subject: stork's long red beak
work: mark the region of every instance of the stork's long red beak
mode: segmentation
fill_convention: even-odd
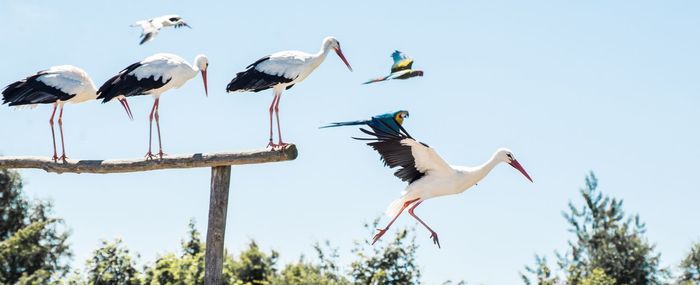
[[[519,171],[529,180],[534,183],[534,182],[522,166],[517,160],[513,159],[509,164],[513,167]]]
[[[119,100],[121,104],[124,108],[129,118],[133,121],[133,116],[127,101],[124,97],[123,99],[119,99]]]
[[[207,70],[202,70],[201,72],[203,80],[204,87],[205,91],[205,94],[208,98],[208,94],[207,77]]]
[[[349,69],[350,71],[354,71],[353,70],[351,66],[345,57],[340,48],[334,48],[334,49],[337,54]]]

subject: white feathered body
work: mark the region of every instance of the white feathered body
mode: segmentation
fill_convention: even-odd
[[[403,145],[411,146],[411,151],[415,161],[416,169],[426,174],[408,185],[402,193],[402,197],[392,202],[386,210],[386,214],[390,216],[395,216],[405,202],[417,199],[421,201],[437,197],[462,193],[476,184],[486,176],[499,162],[495,155],[484,164],[476,167],[454,166],[448,165],[433,149],[422,144],[412,139],[408,138],[401,141]]]
[[[255,66],[256,70],[272,75],[281,76],[293,80],[290,82],[280,84],[275,88],[281,88],[304,81],[326,58],[327,51],[324,51],[319,54],[311,54],[300,51],[282,51],[270,55],[269,59]]]
[[[174,54],[160,53],[149,57],[141,61],[141,65],[128,74],[134,76],[139,80],[151,77],[162,82],[171,81],[159,88],[148,91],[148,93],[156,97],[169,89],[178,88],[182,86],[188,81],[196,76],[198,71],[182,58]]]
[[[38,77],[37,79],[45,84],[56,88],[67,94],[75,94],[77,95],[64,102],[73,103],[79,103],[96,99],[96,88],[92,80],[85,71],[77,67],[70,65],[62,65],[60,66],[54,66],[46,70],[45,74]]]

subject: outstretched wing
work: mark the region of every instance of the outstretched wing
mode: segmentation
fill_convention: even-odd
[[[395,73],[395,72],[412,68],[413,61],[414,60],[410,58],[405,54],[397,50],[393,53],[392,52],[392,57],[394,61],[394,63],[391,68],[391,73]]]
[[[153,39],[157,35],[159,31],[162,27],[162,23],[158,21],[153,21],[156,19],[146,20],[138,21],[130,26],[135,27],[139,27],[142,29],[140,45],[141,45]]]
[[[388,76],[381,76],[383,77],[379,77],[372,79],[371,79],[363,83],[363,84],[367,84],[379,82],[387,80],[390,77]]]
[[[409,135],[403,127],[399,125],[399,131],[394,132],[390,131],[391,127],[384,122],[379,121],[384,125],[381,128],[370,125],[374,131],[359,129],[365,133],[374,137],[372,138],[355,138],[361,140],[371,140],[367,144],[377,151],[385,165],[391,168],[400,167],[393,175],[404,181],[411,183],[426,175],[435,173],[436,174],[449,172],[453,169],[431,148],[425,144],[418,142]]]

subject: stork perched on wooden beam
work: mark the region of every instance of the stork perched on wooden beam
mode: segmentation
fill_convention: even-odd
[[[27,106],[32,108],[39,104],[53,104],[53,110],[49,122],[51,129],[53,144],[53,153],[52,160],[56,163],[59,159],[65,162],[67,158],[65,148],[62,117],[63,115],[63,107],[65,103],[79,103],[95,99],[96,97],[96,89],[93,82],[85,71],[77,67],[69,65],[61,65],[52,67],[20,80],[6,86],[2,92],[3,100],[3,104],[7,104],[10,106]],[[58,123],[60,132],[62,154],[59,158],[57,154],[54,126],[54,119],[57,109],[59,109]]]
[[[227,86],[227,92],[246,92],[248,91],[257,92],[273,88],[274,98],[269,108],[270,130],[270,134],[268,146],[273,148],[286,146],[282,139],[279,115],[279,104],[283,90],[292,88],[296,84],[301,82],[315,70],[325,59],[330,50],[334,50],[351,72],[352,68],[345,57],[341,49],[339,41],[333,37],[326,37],[323,41],[320,49],[316,54],[311,54],[299,51],[281,51],[262,58],[247,66],[245,71],[237,73],[236,75]],[[278,144],[273,143],[273,110],[276,116],[278,131]]]
[[[198,55],[195,59],[195,65],[192,66],[179,56],[173,54],[159,53],[130,65],[108,80],[97,91],[98,99],[102,99],[102,103],[108,102],[115,98],[120,101],[129,116],[133,121],[133,115],[128,104],[127,97],[143,95],[151,95],[155,100],[149,116],[149,145],[145,158],[152,159],[157,156],[162,159],[165,154],[162,147],[158,110],[161,95],[168,90],[180,87],[201,72],[205,91],[208,97],[207,84],[207,76],[208,60],[205,55]],[[152,153],[152,125],[154,117],[156,122],[159,145],[159,151],[156,155]]]

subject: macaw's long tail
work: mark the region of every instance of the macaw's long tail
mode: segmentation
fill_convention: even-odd
[[[389,77],[390,76],[386,76],[384,77],[380,77],[373,79],[372,79],[368,81],[363,83],[364,84],[368,84],[378,82],[384,81],[388,79]]]
[[[371,121],[367,120],[358,120],[358,121],[338,122],[332,122],[325,126],[319,127],[322,128],[336,127],[343,126],[364,125],[368,124]]]

